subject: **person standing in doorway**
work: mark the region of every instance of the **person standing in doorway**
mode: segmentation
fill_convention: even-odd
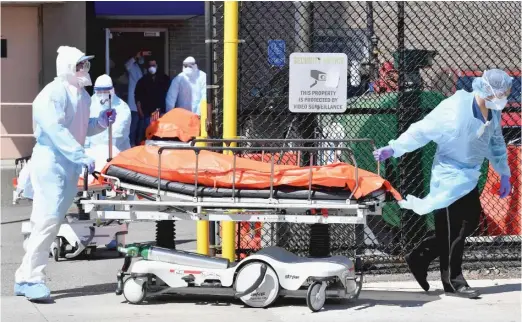
[[[183,62],[183,71],[179,75],[175,77],[171,84],[166,97],[166,110],[167,112],[175,108],[183,108],[201,116],[200,109],[201,100],[206,100],[206,73],[198,69],[195,59],[192,57],[187,57]]]
[[[135,95],[135,100],[139,117],[137,133],[137,145],[145,138],[145,133],[147,128],[150,124],[153,113],[158,112],[160,116],[166,112],[166,108],[165,104],[167,92],[169,88],[170,78],[164,73],[158,70],[157,60],[153,57],[148,58],[148,73],[139,80],[136,86]]]
[[[138,144],[137,139],[138,124],[140,119],[137,107],[135,100],[135,90],[138,82],[143,76],[142,66],[144,65],[145,56],[150,55],[150,52],[144,51],[139,51],[131,58],[125,63],[125,67],[127,71],[128,75],[128,95],[127,102],[129,107],[131,111],[131,123],[129,135],[130,143],[132,147]]]

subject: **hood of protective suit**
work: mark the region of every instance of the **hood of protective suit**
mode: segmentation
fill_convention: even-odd
[[[106,93],[102,94],[101,91],[106,92],[110,92],[111,97],[111,101],[114,101],[116,96],[115,93],[112,80],[110,76],[105,74],[98,77],[95,82],[94,87],[95,96],[98,98],[103,99],[103,100],[108,99],[108,93]]]
[[[190,56],[183,61],[183,64],[192,64],[192,67],[187,67],[183,66],[183,74],[188,77],[188,78],[193,79],[197,78],[198,74],[198,67],[194,58]]]
[[[94,56],[86,56],[83,52],[78,49],[74,47],[64,46],[60,46],[57,51],[58,55],[57,54],[56,65],[57,77],[67,81],[72,85],[79,85],[80,87],[87,86],[91,85],[90,77],[87,72],[83,73],[76,72],[76,66],[79,61],[85,59],[90,59]]]

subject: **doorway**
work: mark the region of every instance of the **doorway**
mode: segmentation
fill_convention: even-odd
[[[112,78],[116,94],[125,101],[128,101],[128,79],[125,67],[126,62],[140,51],[149,51],[157,62],[159,67],[168,75],[169,68],[168,63],[168,33],[167,29],[130,29],[122,28],[120,29],[106,29],[106,57],[105,72]],[[146,64],[143,64],[143,69],[144,75],[146,72]]]

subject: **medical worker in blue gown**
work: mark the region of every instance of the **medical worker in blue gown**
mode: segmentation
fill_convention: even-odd
[[[406,261],[414,276],[424,290],[429,290],[427,279],[428,266],[435,258],[440,257],[440,268],[444,291],[449,294],[469,298],[479,297],[479,292],[469,286],[462,274],[462,262],[465,238],[471,234],[478,225],[481,209],[477,184],[479,179],[481,165],[486,157],[501,178],[499,197],[504,198],[511,193],[510,172],[507,160],[507,151],[501,128],[501,111],[506,106],[512,85],[512,80],[503,70],[493,69],[484,72],[482,76],[475,78],[472,84],[473,93],[460,90],[442,102],[422,120],[412,125],[398,139],[390,141],[388,146],[374,151],[375,159],[382,161],[392,156],[396,158],[413,151],[433,141],[438,145],[433,163],[429,194],[422,199],[409,195],[398,204],[403,208],[412,210],[421,216],[435,210],[435,236],[426,239],[406,257]]]
[[[100,112],[99,117],[90,118],[90,109],[91,99],[84,87],[92,85],[89,74],[90,60],[94,56],[87,56],[75,47],[60,46],[56,62],[57,77],[40,92],[33,102],[33,120],[35,124],[36,145],[33,149],[30,174],[33,191],[33,207],[30,220],[32,227],[31,233],[26,245],[26,252],[20,266],[16,271],[14,291],[17,296],[24,296],[30,300],[42,300],[50,298],[50,292],[45,283],[44,270],[48,261],[50,247],[58,232],[61,223],[76,194],[79,175],[85,166],[92,173],[95,166],[94,160],[86,155],[83,147],[86,137],[101,132],[115,121],[116,115],[114,109],[110,117],[105,111]]]

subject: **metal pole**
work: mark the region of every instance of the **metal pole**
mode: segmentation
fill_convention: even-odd
[[[211,125],[213,122],[213,112],[212,114],[214,98],[213,78],[214,72],[214,45],[213,20],[214,12],[213,13],[214,3],[210,1],[205,1],[205,30],[206,62],[207,84],[207,112],[206,119],[211,118]],[[208,231],[209,239],[208,237],[209,247],[209,255],[215,256],[216,250],[216,222],[210,222]],[[212,131],[212,125],[208,129],[205,125],[205,133],[208,138],[209,133],[206,131]]]
[[[370,45],[369,52],[370,57],[369,60],[369,77],[370,81],[375,81],[378,77],[378,59],[377,42],[377,38],[374,31],[373,6],[373,2],[368,0],[367,5],[367,28],[369,47]]]
[[[237,99],[238,75],[238,2],[234,1],[224,1],[224,64],[223,89],[224,93],[223,102],[223,135],[224,139],[235,139],[237,136]],[[222,257],[234,262],[235,260],[235,223],[230,221],[222,222]],[[230,143],[233,146],[237,143]]]
[[[108,132],[109,130],[108,137],[108,157],[107,162],[110,162],[112,159],[112,151],[113,141],[112,128],[112,124],[109,124],[109,127]],[[112,114],[112,96],[109,92],[109,109],[108,116],[111,116]]]
[[[397,118],[399,135],[403,133],[408,129],[410,125],[418,121],[421,115],[420,110],[420,91],[413,76],[419,67],[417,65],[410,55],[406,57],[405,38],[405,2],[401,1],[398,4],[398,69],[399,74],[398,83],[399,88]],[[403,196],[410,194],[419,196],[422,191],[422,170],[420,152],[416,151],[402,157],[399,161],[399,182],[398,189]],[[405,252],[409,248],[414,246],[423,236],[421,221],[412,211],[406,210],[401,210],[401,238]]]
[[[294,26],[295,34],[295,52],[309,52],[311,43],[310,39],[311,31],[311,12],[310,8],[311,4],[310,2],[301,2],[299,1],[294,3],[295,5],[295,9],[294,18],[295,22]]]
[[[209,106],[211,101],[210,97],[211,91],[209,87],[212,80],[212,73],[209,69],[212,64],[209,55],[212,55],[212,51],[209,47],[212,36],[209,37],[209,32],[211,32],[211,22],[209,21],[210,9],[212,5],[210,1],[205,1],[205,31],[206,37],[205,41],[206,53],[206,65],[207,79],[206,78],[207,85],[207,99],[202,99],[200,107],[201,114],[200,117],[200,135],[197,139],[206,139],[208,135],[206,126],[208,117],[212,117],[209,113]],[[209,222],[205,220],[200,220],[196,222],[197,242],[197,253],[204,255],[209,255],[210,247],[209,248],[210,231]],[[197,142],[195,146],[204,146],[208,145],[204,142]]]

